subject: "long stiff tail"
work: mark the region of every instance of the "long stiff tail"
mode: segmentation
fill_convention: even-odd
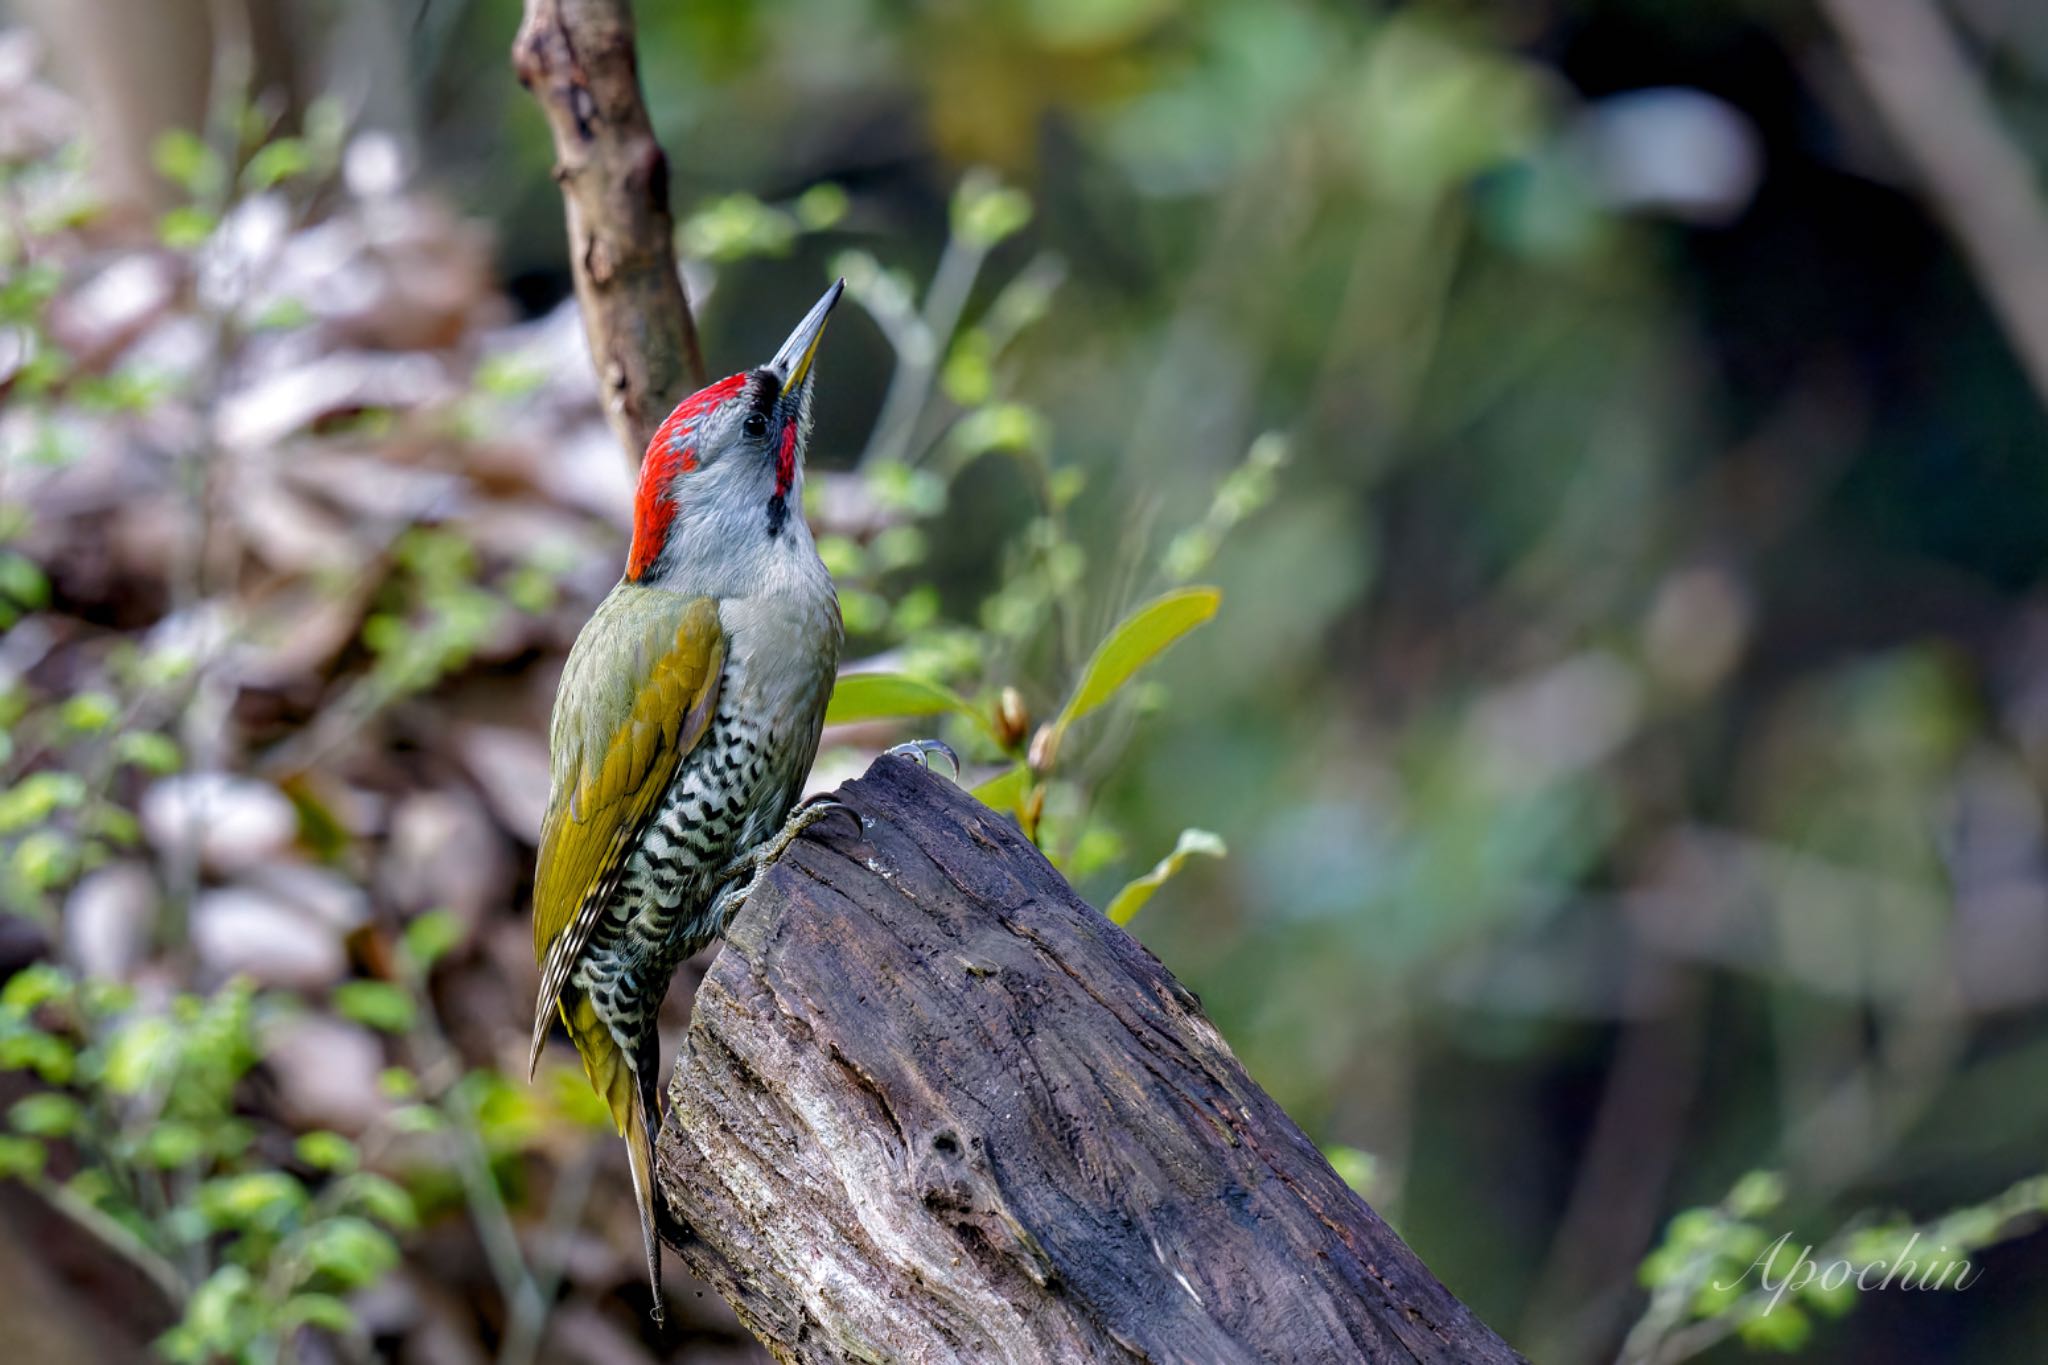
[[[587,997],[578,993],[561,1001],[561,1014],[581,1057],[593,1089],[604,1100],[620,1134],[626,1141],[652,1295],[652,1318],[658,1327],[664,1323],[660,1251],[655,1218],[655,1189],[653,1175],[653,1126],[652,1045],[641,1049],[642,1056],[631,1056],[621,1049]]]

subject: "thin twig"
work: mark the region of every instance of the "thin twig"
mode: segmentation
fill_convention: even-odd
[[[1851,67],[1926,188],[1937,212],[1946,221],[2042,401],[2048,405],[2048,218],[2029,159],[2003,129],[1981,81],[1932,0],[1821,0],[1821,7],[1840,34]]]

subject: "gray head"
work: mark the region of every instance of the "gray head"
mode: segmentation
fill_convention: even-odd
[[[656,432],[643,459],[635,507],[633,539],[626,574],[627,582],[663,583],[688,570],[726,562],[734,565],[763,560],[782,542],[810,544],[801,516],[802,470],[810,429],[815,355],[831,312],[844,291],[843,279],[827,290],[766,364],[713,383],[679,404]]]

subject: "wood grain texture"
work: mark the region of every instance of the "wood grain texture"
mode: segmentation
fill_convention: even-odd
[[[836,794],[860,816],[827,819],[793,847],[739,916],[703,985],[675,1072],[656,1162],[677,1249],[783,1361],[1045,1360],[1503,1362],[1520,1359],[1442,1287],[1245,1072],[1192,997],[1141,945],[1082,901],[1014,827],[945,780],[887,757]]]
[[[556,155],[555,176],[565,200],[574,284],[608,419],[636,470],[651,437],[672,407],[704,383],[704,369],[692,315],[678,273],[666,156],[653,134],[639,83],[629,0],[527,0],[512,54],[515,72],[546,113]]]

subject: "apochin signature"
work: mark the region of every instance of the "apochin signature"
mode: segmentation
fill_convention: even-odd
[[[1772,1295],[1762,1312],[1767,1314],[1776,1309],[1787,1293],[1796,1294],[1815,1282],[1824,1290],[1838,1290],[1852,1283],[1861,1292],[1896,1288],[1910,1290],[1959,1290],[1969,1288],[1982,1274],[1967,1258],[1948,1254],[1948,1247],[1935,1247],[1936,1254],[1922,1261],[1909,1258],[1920,1238],[1915,1231],[1893,1257],[1860,1262],[1839,1256],[1817,1262],[1812,1245],[1802,1246],[1782,1275],[1776,1273],[1792,1233],[1788,1232],[1766,1247],[1733,1283],[1715,1283],[1714,1288],[1723,1292],[1738,1288],[1753,1272],[1760,1288]]]

